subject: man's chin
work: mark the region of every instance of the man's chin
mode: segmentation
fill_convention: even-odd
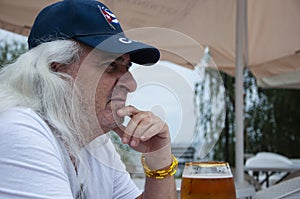
[[[106,127],[105,129],[109,128],[109,130],[111,130],[118,127],[122,127],[124,125],[122,125],[124,121],[124,117],[122,117],[118,116],[117,111],[121,108],[125,106],[108,106],[105,112],[102,112],[102,115],[98,118],[102,118],[99,121],[99,123]]]
[[[123,117],[119,117],[117,118],[116,119],[116,127],[122,127],[123,126],[124,118]]]
[[[119,128],[123,126],[124,118],[125,117],[121,117],[117,115],[117,110],[112,111],[113,113],[113,119],[112,117],[113,121],[112,129],[119,127]]]

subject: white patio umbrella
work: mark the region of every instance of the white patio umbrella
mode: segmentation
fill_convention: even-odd
[[[300,0],[246,0],[245,17],[237,17],[237,0],[150,0],[124,0],[120,1],[112,0],[102,0],[110,9],[114,11],[125,30],[141,27],[160,27],[173,29],[189,36],[204,46],[208,45],[214,61],[220,69],[234,76],[236,51],[236,18],[241,19],[244,26],[241,29],[243,35],[243,56],[244,60],[243,65],[248,67],[256,77],[260,86],[265,87],[299,88],[300,84],[299,71],[300,66],[299,62],[300,46],[300,4]],[[27,35],[35,17],[39,11],[46,5],[55,2],[55,0],[24,0],[20,1],[0,0],[0,28],[12,31],[20,34]],[[185,63],[178,63],[184,66]]]
[[[194,39],[203,46],[209,46],[212,57],[218,68],[236,77],[236,145],[236,179],[238,183],[243,183],[243,96],[243,80],[242,71],[245,66],[249,68],[257,79],[259,86],[266,87],[289,88],[300,88],[300,0],[294,0],[184,0],[124,0],[120,1],[114,0],[102,0],[115,13],[125,30],[142,27],[161,27],[176,30]],[[24,0],[20,1],[0,0],[0,28],[27,35],[36,15],[41,8],[54,1],[48,0]],[[187,66],[182,60],[172,60],[180,65]],[[163,53],[162,59],[169,59]],[[183,42],[182,49],[186,48]]]

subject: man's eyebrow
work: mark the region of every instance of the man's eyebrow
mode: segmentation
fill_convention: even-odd
[[[96,59],[94,60],[95,64],[100,65],[108,65],[112,63],[118,59],[118,58],[122,56],[122,54],[118,54],[108,53],[104,55],[99,56],[102,58]]]
[[[104,56],[99,59],[94,60],[95,64],[98,65],[103,65],[108,66],[114,62],[115,62],[118,57],[121,57],[116,55],[112,55],[110,56]]]
[[[103,59],[106,60],[115,60],[122,56],[122,54],[108,54],[104,56]]]

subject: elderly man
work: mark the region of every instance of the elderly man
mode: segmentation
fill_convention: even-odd
[[[129,71],[132,62],[140,64],[153,64],[159,60],[159,51],[153,47],[130,39],[125,36],[115,15],[104,5],[98,1],[88,0],[65,0],[51,5],[45,8],[40,12],[35,21],[28,39],[29,51],[20,56],[16,62],[3,68],[0,74],[0,198],[56,199],[65,198],[88,198],[92,199],[101,198],[177,198],[174,175],[176,171],[177,159],[171,154],[169,128],[161,119],[150,112],[139,110],[132,106],[125,106],[127,94],[136,90],[136,83]],[[143,192],[137,188],[126,171],[125,167],[106,134],[113,129],[120,137],[123,143],[142,153],[142,161],[146,177],[145,187]],[[131,117],[127,127],[123,126],[124,116]]]

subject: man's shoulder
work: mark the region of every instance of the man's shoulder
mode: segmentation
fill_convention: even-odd
[[[0,134],[5,135],[5,134],[9,134],[17,136],[19,135],[22,136],[28,135],[37,136],[41,137],[40,136],[53,139],[53,136],[51,131],[49,127],[45,121],[36,113],[31,109],[30,108],[20,107],[14,107],[1,111],[0,112]]]
[[[11,108],[10,108],[0,111],[0,120],[3,122],[18,122],[27,121],[25,122],[34,121],[38,121],[42,120],[32,109],[24,107],[13,107]]]

